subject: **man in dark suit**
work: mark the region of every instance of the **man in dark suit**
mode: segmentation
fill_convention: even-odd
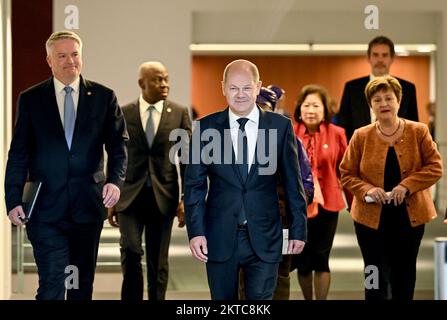
[[[124,119],[113,91],[97,83],[86,80],[80,75],[82,67],[82,42],[78,35],[70,31],[54,32],[46,42],[47,61],[52,71],[53,77],[30,88],[20,94],[18,102],[18,115],[7,164],[5,183],[6,203],[9,219],[16,225],[23,225],[22,191],[26,179],[43,182],[34,213],[27,225],[26,230],[33,249],[39,276],[39,286],[36,299],[64,299],[67,292],[67,299],[91,299],[99,240],[104,220],[107,216],[106,208],[113,207],[120,197],[120,189],[124,180],[127,162],[126,141],[128,137]],[[107,175],[104,174],[103,145],[108,153]],[[65,278],[70,275],[72,281],[69,288],[64,286]]]
[[[339,112],[337,116],[337,124],[345,129],[348,140],[349,141],[355,129],[369,124],[375,121],[374,116],[366,100],[364,91],[367,84],[373,77],[388,75],[395,56],[394,43],[388,38],[383,36],[378,36],[369,42],[367,54],[369,63],[371,67],[371,75],[349,81],[345,85]],[[418,113],[416,95],[416,90],[414,84],[403,79],[397,78],[402,87],[403,95],[398,115],[409,120],[418,121]]]
[[[197,125],[191,141],[190,157],[185,174],[185,200],[186,222],[191,251],[195,258],[206,263],[208,279],[212,299],[227,299],[238,300],[238,276],[240,267],[245,271],[245,293],[247,299],[272,299],[277,280],[278,268],[282,253],[282,231],[277,190],[277,184],[279,177],[284,187],[289,225],[288,253],[297,254],[302,251],[306,237],[306,203],[298,165],[297,146],[290,119],[278,114],[263,111],[256,104],[256,98],[260,91],[261,83],[257,67],[247,60],[236,60],[228,64],[224,72],[222,84],[223,93],[227,100],[229,108],[202,118]]]
[[[128,168],[121,198],[114,211],[109,211],[109,222],[114,226],[119,226],[121,235],[121,257],[123,280],[121,296],[123,300],[143,300],[143,275],[141,261],[143,255],[142,240],[143,229],[145,236],[149,300],[164,300],[168,281],[168,254],[173,220],[177,212],[180,228],[184,225],[183,202],[179,203],[179,190],[178,175],[174,157],[169,151],[176,141],[170,141],[169,136],[172,130],[183,129],[191,136],[191,122],[187,108],[167,100],[169,91],[168,70],[159,62],[147,62],[140,65],[138,83],[142,91],[139,99],[123,107],[123,111],[128,128],[130,139],[128,146],[129,157]],[[185,172],[181,165],[181,173]]]

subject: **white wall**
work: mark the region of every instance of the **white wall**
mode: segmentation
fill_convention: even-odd
[[[11,67],[11,50],[10,19],[11,8],[9,0],[2,0],[0,3],[0,105],[4,111],[0,115],[0,130],[1,134],[0,145],[0,199],[4,199],[4,176],[7,152],[11,136],[12,115],[11,98],[12,94]],[[11,292],[11,254],[12,250],[11,243],[11,224],[6,215],[6,209],[4,204],[0,206],[0,299],[9,299]]]
[[[170,99],[186,105],[190,103],[190,57],[189,48],[191,33],[191,15],[183,1],[158,1],[136,0],[123,1],[115,0],[58,0],[53,2],[54,8],[54,30],[64,29],[65,7],[70,4],[78,6],[79,10],[80,22],[78,32],[84,43],[84,74],[86,78],[100,82],[112,88],[116,91],[120,105],[129,102],[137,98],[139,94],[139,88],[137,82],[137,74],[138,66],[143,62],[150,60],[159,60],[166,66],[170,74],[170,82],[171,88]]]
[[[401,13],[391,12],[379,12],[379,30],[367,30],[364,26],[365,14],[363,10],[353,12],[341,11],[336,12],[323,10],[313,11],[268,12],[257,9],[253,11],[227,11],[223,12],[209,11],[194,11],[192,20],[193,26],[192,39],[194,43],[324,43],[366,43],[375,36],[384,33],[396,42],[403,43],[434,43],[436,39],[436,17],[440,14],[436,12],[405,12]]]
[[[438,185],[438,208],[443,211],[447,206],[447,128],[446,124],[447,114],[447,94],[446,90],[447,78],[447,61],[445,56],[447,53],[447,10],[445,10],[439,26],[439,30],[437,34],[438,40],[438,48],[436,56],[437,71],[436,88],[437,95],[436,100],[437,109],[436,120],[436,138],[438,146],[443,158],[445,174]]]

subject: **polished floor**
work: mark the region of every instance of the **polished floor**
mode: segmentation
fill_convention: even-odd
[[[354,233],[352,221],[347,211],[340,213],[338,226],[330,261],[330,265],[332,273],[331,287],[328,299],[333,300],[363,300],[363,265],[360,253]],[[170,278],[168,286],[167,299],[174,300],[206,300],[210,298],[207,284],[205,268],[203,264],[195,260],[191,256],[187,242],[186,230],[174,227],[170,252]],[[97,273],[94,286],[94,299],[105,300],[120,298],[121,277],[119,263],[118,232],[115,228],[105,227],[103,231]],[[447,236],[447,226],[442,224],[442,218],[439,217],[427,225],[423,241],[420,250],[417,267],[417,277],[415,299],[422,300],[429,300],[434,299],[434,238]],[[37,278],[34,267],[26,267],[24,277],[13,276],[13,291],[12,299],[28,300],[33,299],[37,285]],[[303,299],[297,280],[295,271],[292,276],[291,283],[291,299]],[[25,258],[27,262],[32,261],[32,255],[29,248],[25,250]],[[19,289],[23,284],[23,290]]]

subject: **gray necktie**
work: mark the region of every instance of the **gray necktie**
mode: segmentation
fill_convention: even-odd
[[[149,147],[153,146],[152,145],[155,133],[153,118],[153,112],[155,108],[152,104],[148,108],[149,114],[146,125],[146,135]]]
[[[73,88],[68,86],[64,87],[65,94],[64,105],[64,126],[65,136],[69,150],[71,147],[73,136],[75,124],[76,114],[75,115],[74,103],[72,95]]]

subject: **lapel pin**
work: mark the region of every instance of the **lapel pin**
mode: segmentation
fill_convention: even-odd
[[[169,113],[173,110],[172,109],[168,107],[166,111]]]
[[[87,91],[87,95],[90,95],[88,96],[92,95],[92,92],[91,91]]]

